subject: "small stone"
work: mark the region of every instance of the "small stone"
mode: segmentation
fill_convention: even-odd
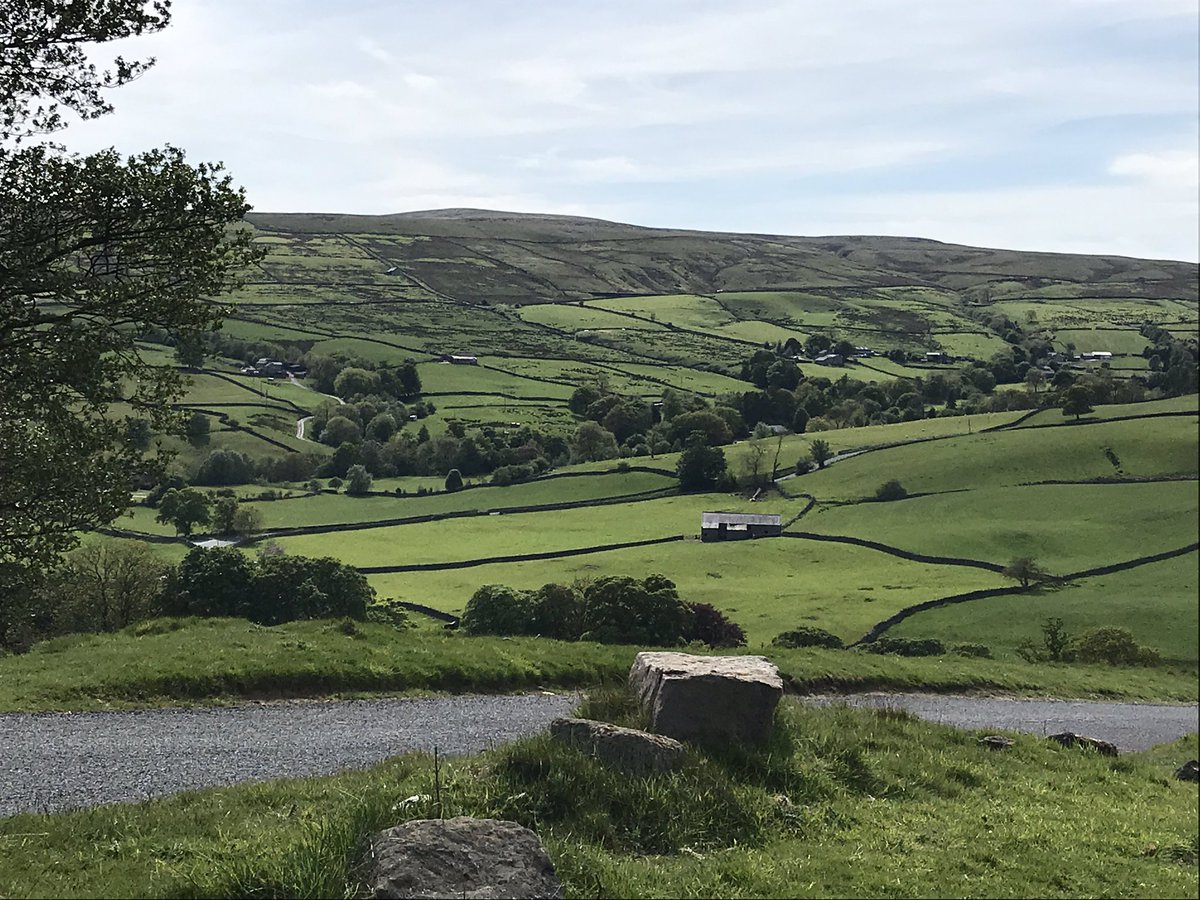
[[[1094,738],[1080,735],[1070,732],[1064,732],[1048,736],[1048,740],[1054,741],[1064,747],[1080,747],[1094,750],[1104,756],[1117,757],[1119,752],[1116,746],[1109,742]]]
[[[367,862],[367,882],[372,898],[469,898],[473,900],[505,900],[509,898],[544,898],[558,900],[562,897],[562,885],[538,836],[516,822],[460,817],[448,819],[415,819],[374,835]]]
[[[1190,760],[1181,765],[1174,773],[1176,779],[1195,782],[1200,781],[1200,761],[1194,760]]]
[[[667,773],[679,767],[683,761],[684,749],[681,743],[671,738],[593,720],[574,718],[560,718],[550,724],[550,734],[553,739],[586,753],[602,762],[628,774],[642,776]]]
[[[989,735],[979,739],[978,744],[992,750],[1002,750],[1010,748],[1014,745],[1014,740],[1003,736],[995,735]]]

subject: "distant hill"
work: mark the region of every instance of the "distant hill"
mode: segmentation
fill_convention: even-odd
[[[265,236],[275,235],[295,250],[336,235],[435,292],[461,301],[519,303],[582,299],[614,293],[649,294],[816,290],[826,294],[865,288],[912,286],[954,291],[969,303],[1003,299],[1172,299],[1193,302],[1200,298],[1200,268],[1191,263],[1110,256],[1030,252],[969,247],[920,238],[873,236],[796,236],[707,232],[644,227],[581,217],[527,214],[473,209],[444,209],[379,216],[252,213],[247,219]]]

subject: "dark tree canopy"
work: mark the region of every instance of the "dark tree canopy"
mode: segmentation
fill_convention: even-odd
[[[146,420],[157,430],[178,426],[168,404],[183,390],[179,373],[143,363],[134,340],[151,329],[185,343],[218,326],[224,311],[215,300],[255,256],[248,230],[233,227],[249,209],[242,194],[218,165],[188,163],[182,150],[170,147],[123,157],[114,150],[76,156],[35,137],[64,127],[63,108],[89,119],[111,110],[102,93],[139,75],[149,63],[116,61],[111,72],[100,72],[86,60],[86,45],[160,30],[168,21],[168,4],[113,0],[12,0],[0,5],[0,422],[0,580],[22,579],[47,568],[76,541],[77,531],[113,520],[128,504],[132,484],[151,479],[158,465],[143,458],[133,421]]]

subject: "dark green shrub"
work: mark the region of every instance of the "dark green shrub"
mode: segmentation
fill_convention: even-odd
[[[886,482],[877,488],[874,499],[877,501],[886,502],[905,499],[908,495],[907,491],[898,480],[893,479]]]
[[[1138,644],[1129,630],[1116,627],[1100,627],[1084,632],[1071,643],[1070,651],[1074,659],[1082,662],[1097,663],[1105,663],[1115,666],[1145,666],[1158,665],[1162,660],[1157,651]]]
[[[776,646],[787,648],[822,647],[834,649],[844,649],[844,643],[841,638],[822,628],[811,626],[802,626],[796,629],[781,633],[773,639],[772,644]]]
[[[744,630],[737,624],[727,618],[725,614],[709,603],[687,603],[693,615],[692,631],[686,636],[690,640],[701,641],[713,649],[745,646],[746,640]]]
[[[651,575],[642,581],[628,576],[611,576],[599,579],[584,590],[584,606],[583,639],[606,643],[646,644],[660,646],[674,646],[684,642],[692,631],[694,614],[679,597],[674,583],[661,575]]]
[[[949,652],[962,656],[978,658],[992,658],[992,653],[988,646],[978,643],[958,643],[950,646]]]
[[[530,594],[501,585],[484,585],[478,589],[467,603],[460,625],[467,634],[522,635],[533,633],[534,605]]]
[[[917,639],[891,638],[883,637],[874,642],[862,646],[868,652],[879,654],[888,654],[909,657],[919,657],[941,655],[947,650],[941,641],[934,639]]]
[[[549,583],[532,593],[532,632],[545,637],[567,640],[578,640],[582,630],[583,602],[579,593],[571,586]]]

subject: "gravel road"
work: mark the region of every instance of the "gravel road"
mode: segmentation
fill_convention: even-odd
[[[190,789],[293,776],[318,775],[375,764],[387,757],[411,751],[438,751],[450,756],[471,753],[541,731],[557,716],[569,715],[579,699],[574,695],[531,694],[516,696],[461,696],[440,698],[331,702],[292,702],[230,707],[94,713],[0,715],[0,818],[24,811],[42,812],[113,802],[134,801]]]
[[[344,769],[369,766],[393,754],[437,749],[448,755],[471,753],[542,730],[555,717],[569,714],[578,701],[575,695],[534,694],[515,696],[463,696],[426,699],[276,703],[227,707],[68,714],[0,714],[0,818],[24,811],[42,812],[111,802],[134,801],[190,789],[283,777],[328,774]],[[963,697],[919,694],[854,694],[802,698],[805,703],[904,708],[925,719],[968,728],[1051,733],[1069,730],[1111,741],[1124,750],[1141,749],[1197,731],[1197,706],[1186,706]]]
[[[909,694],[867,693],[805,697],[802,702],[820,705],[843,703],[859,707],[902,708],[924,719],[963,728],[1004,730],[1047,735],[1069,731],[1113,742],[1120,750],[1133,751],[1172,741],[1199,730],[1200,708],[1196,705],[1168,705],[955,696],[913,693]]]

